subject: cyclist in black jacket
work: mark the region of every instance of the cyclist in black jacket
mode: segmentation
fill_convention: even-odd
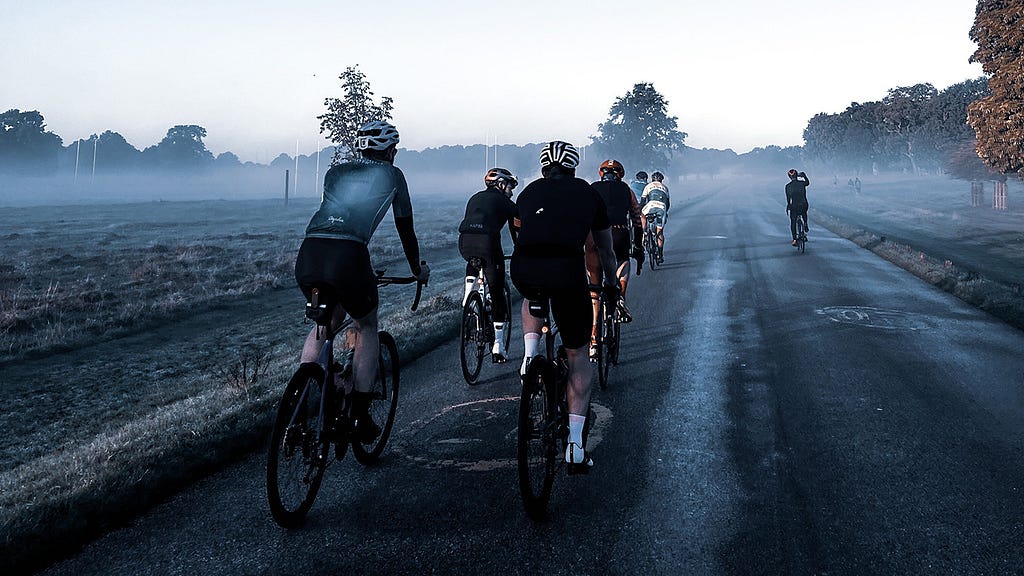
[[[588,234],[592,234],[601,263],[605,287],[616,296],[619,291],[607,209],[599,194],[584,180],[574,177],[580,154],[570,143],[552,140],[541,149],[540,160],[543,178],[530,183],[517,197],[517,213],[520,229],[511,265],[511,279],[524,298],[522,311],[525,353],[521,373],[525,373],[529,360],[540,353],[542,321],[529,313],[529,300],[550,300],[552,318],[557,325],[568,357],[569,367],[568,403],[569,413],[569,434],[565,457],[567,463],[584,471],[594,464],[583,443],[582,434],[589,408],[592,373],[588,352],[591,330],[594,321],[585,263],[584,246]]]
[[[477,269],[468,263],[475,256],[483,261],[484,273],[492,300],[492,317],[495,335],[492,353],[492,362],[501,363],[507,360],[508,352],[504,345],[505,341],[506,305],[504,293],[505,274],[504,255],[501,239],[501,231],[507,224],[513,243],[516,238],[515,220],[516,206],[511,200],[512,193],[518,182],[509,170],[502,168],[491,168],[484,177],[486,189],[475,194],[468,201],[464,218],[459,227],[459,251],[467,261],[463,305],[473,291],[477,278]]]
[[[798,234],[797,227],[797,218],[802,215],[804,219],[805,227],[804,232],[808,232],[807,223],[807,214],[809,207],[806,193],[806,189],[809,185],[809,180],[807,176],[804,172],[799,172],[794,169],[789,169],[788,174],[790,181],[785,188],[787,203],[786,209],[790,216],[791,224],[792,245],[796,247]]]
[[[591,184],[605,202],[611,226],[611,232],[617,264],[617,275],[622,290],[618,305],[623,322],[630,322],[632,318],[625,301],[630,271],[630,257],[637,259],[638,266],[642,266],[644,255],[642,247],[643,229],[641,212],[636,197],[628,185],[622,181],[625,171],[621,163],[613,159],[603,161],[599,168],[601,179]],[[592,284],[601,284],[600,262],[590,237],[586,245],[588,275]],[[591,357],[595,357],[596,347],[593,341],[591,347]],[[595,316],[598,307],[595,299]]]

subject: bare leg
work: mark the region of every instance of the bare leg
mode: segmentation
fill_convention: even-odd
[[[588,347],[584,346],[576,349],[566,349],[569,366],[569,380],[567,392],[569,413],[587,416],[589,407],[591,392],[591,382],[593,370],[589,358]]]
[[[356,391],[369,392],[377,375],[379,348],[377,309],[374,309],[363,318],[353,320],[353,330],[355,334],[355,339],[353,367],[353,376]]]

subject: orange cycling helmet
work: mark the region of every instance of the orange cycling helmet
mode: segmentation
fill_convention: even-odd
[[[602,177],[606,172],[614,172],[617,178],[620,179],[624,177],[625,173],[623,165],[615,159],[609,159],[602,163],[599,168],[599,173]]]

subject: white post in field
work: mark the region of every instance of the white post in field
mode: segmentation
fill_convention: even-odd
[[[79,165],[80,147],[81,141],[80,137],[77,142],[76,149],[76,157],[74,177],[74,183],[77,184],[77,180]]]
[[[94,143],[94,153],[92,165],[92,173],[90,183],[91,185],[94,181],[96,166],[97,152],[99,136],[97,134]]]
[[[295,166],[295,170],[293,187],[297,195],[299,190],[298,184],[299,166],[299,138],[296,141]]]

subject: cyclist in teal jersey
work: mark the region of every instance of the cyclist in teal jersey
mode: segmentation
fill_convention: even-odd
[[[430,274],[429,266],[420,263],[418,242],[413,228],[413,212],[407,184],[403,172],[393,165],[399,136],[395,127],[383,120],[366,123],[357,133],[357,148],[362,156],[331,167],[325,175],[322,203],[310,220],[296,259],[295,274],[297,282],[308,300],[314,287],[329,287],[331,292],[328,296],[338,301],[332,321],[334,326],[340,325],[347,312],[352,318],[355,337],[352,379],[354,384],[352,416],[355,420],[356,437],[363,443],[371,443],[381,431],[368,415],[371,385],[376,377],[378,352],[377,280],[370,262],[367,244],[388,210],[392,210],[396,227],[412,273],[422,283],[426,284]],[[314,326],[307,337],[301,356],[302,363],[316,361],[324,334]]]
[[[638,171],[636,174],[634,179],[629,184],[638,202],[640,201],[644,190],[648,183],[648,174],[644,171]]]

